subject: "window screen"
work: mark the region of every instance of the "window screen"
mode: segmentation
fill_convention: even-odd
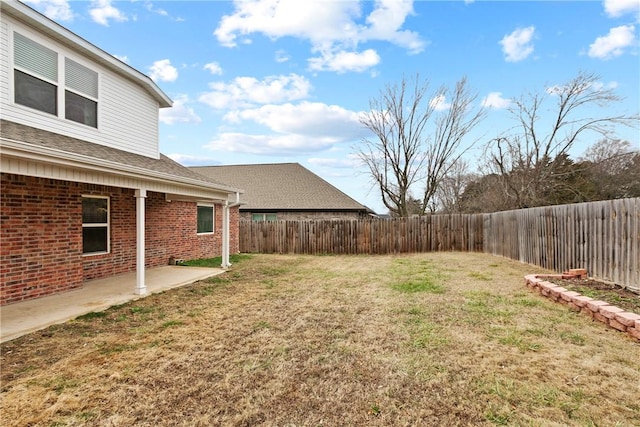
[[[197,233],[212,233],[214,230],[214,208],[211,206],[197,206]]]
[[[46,82],[16,69],[14,73],[15,87],[15,102],[22,105],[55,115],[57,115],[57,87],[50,83]]]
[[[73,121],[97,128],[97,102],[91,100],[69,91],[65,91],[65,118]]]

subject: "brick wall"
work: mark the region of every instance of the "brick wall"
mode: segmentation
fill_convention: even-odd
[[[76,288],[82,286],[82,234],[80,185],[75,183],[3,174],[1,178],[0,193],[0,304],[39,297]]]
[[[0,202],[0,305],[78,288],[86,280],[100,278],[135,270],[136,244],[136,202],[133,190],[7,174],[1,175]],[[148,192],[146,202],[146,267],[153,267],[168,264],[170,257],[190,259],[220,256],[222,233],[222,206],[215,206],[215,229],[213,234],[197,235],[196,230],[197,204],[190,202],[166,201],[163,193]],[[110,196],[110,254],[82,256],[82,195]],[[238,208],[231,208],[230,253],[238,253]]]

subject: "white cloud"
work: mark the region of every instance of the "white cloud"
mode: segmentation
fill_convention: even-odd
[[[510,107],[511,101],[502,97],[502,92],[490,92],[482,101],[482,106],[487,108],[504,109]]]
[[[518,28],[510,34],[504,36],[500,43],[507,62],[517,62],[525,59],[533,52],[534,48],[531,43],[534,35],[535,29],[534,25],[524,28]]]
[[[253,77],[237,77],[231,83],[218,82],[210,83],[211,91],[200,96],[199,100],[215,109],[233,109],[251,107],[260,104],[278,103],[303,99],[308,97],[311,86],[310,82],[302,76],[293,73],[289,75],[270,76],[261,81]]]
[[[105,26],[109,26],[109,20],[113,20],[118,22],[122,22],[128,19],[120,10],[116,8],[111,4],[111,0],[93,0],[89,12],[93,20],[97,23]]]
[[[358,157],[353,155],[349,155],[345,158],[309,158],[307,161],[308,163],[316,166],[328,168],[343,169],[354,169],[361,166],[361,160],[357,158]]]
[[[222,68],[220,66],[217,62],[210,62],[212,63],[205,64],[203,68],[206,70],[209,70],[211,74],[217,75],[221,75],[223,72]]]
[[[621,16],[628,13],[634,13],[640,18],[640,2],[637,0],[604,0],[604,9],[608,16],[613,18]]]
[[[365,20],[369,26],[362,29],[359,35],[359,39],[364,40],[385,40],[407,49],[411,53],[415,54],[421,52],[424,48],[424,43],[416,32],[405,30],[400,30],[407,16],[413,14],[413,0],[375,0],[375,8]]]
[[[334,71],[339,73],[343,73],[349,71],[358,72],[362,72],[380,63],[380,57],[374,49],[368,49],[362,52],[352,52],[342,51],[335,53],[323,53],[321,57],[309,58],[309,69],[316,71]]]
[[[360,15],[360,8],[357,3],[349,2],[333,2],[286,0],[234,0],[235,13],[223,16],[214,34],[222,45],[230,47],[236,46],[236,39],[239,34],[243,36],[254,33],[261,33],[273,39],[287,36],[291,36],[309,40],[316,44],[333,41],[346,37],[352,38],[357,32],[352,19]],[[290,19],[293,15],[297,19]]]
[[[289,55],[283,50],[281,49],[275,52],[275,61],[279,63],[281,63],[289,61],[290,59]]]
[[[220,43],[225,46],[232,47],[238,45],[238,37],[243,37],[245,42],[250,42],[249,34],[260,33],[273,39],[289,36],[310,41],[312,52],[322,52],[322,63],[327,63],[328,53],[356,51],[359,43],[376,40],[389,42],[406,49],[411,53],[418,53],[424,50],[425,43],[416,32],[401,29],[407,16],[413,13],[413,0],[376,0],[372,12],[362,20],[361,3],[352,1],[290,0],[236,0],[234,13],[223,17],[214,33]],[[323,70],[335,70],[330,66],[318,67]],[[360,60],[361,65],[366,64]]]
[[[227,132],[219,135],[205,146],[208,150],[265,155],[298,154],[322,151],[330,148],[340,140],[327,137],[317,138],[309,138],[305,136],[292,134],[280,135],[259,135],[240,133]]]
[[[163,123],[170,125],[177,123],[200,123],[201,119],[191,107],[187,106],[189,99],[187,95],[178,95],[173,101],[173,107],[160,109],[159,120]]]
[[[118,55],[114,54],[113,56],[119,60],[125,63],[127,63],[129,62],[129,58],[125,55]]]
[[[162,59],[154,62],[150,69],[150,76],[152,80],[157,81],[174,82],[178,77],[178,72],[176,68],[172,66],[169,59]]]
[[[68,0],[25,0],[25,2],[34,5],[37,9],[41,10],[44,15],[53,20],[68,21],[73,21],[74,15],[69,3]]]
[[[626,48],[637,45],[637,41],[635,39],[635,25],[625,25],[610,29],[608,35],[596,38],[596,40],[590,45],[588,55],[591,57],[606,60],[622,55]]]
[[[171,154],[167,154],[167,158],[168,157],[184,166],[197,166],[208,165],[206,166],[214,165],[218,165],[222,164],[219,159],[205,156],[201,156],[189,155],[177,153],[173,153]]]
[[[304,135],[311,138],[330,136],[332,140],[348,141],[361,138],[364,134],[364,129],[359,120],[360,114],[336,105],[329,105],[322,103],[302,102],[298,104],[266,105],[259,108],[244,110],[227,114],[224,119],[234,123],[244,120],[249,120],[267,127],[273,132]]]
[[[168,12],[166,10],[159,8],[155,8],[152,2],[147,2],[145,5],[148,11],[158,14],[162,16],[169,16]]]
[[[442,94],[436,96],[430,100],[429,105],[436,111],[441,111],[446,110],[450,108],[451,104],[446,102],[446,96]]]
[[[226,122],[240,125],[243,131],[236,132],[230,131],[219,134],[207,145],[208,149],[266,155],[310,153],[332,149],[338,144],[361,140],[368,132],[359,122],[360,113],[348,110],[339,106],[320,103],[303,102],[298,104],[266,105],[259,108],[231,112],[223,117]],[[256,125],[262,126],[269,130],[264,132],[248,133],[243,130]]]

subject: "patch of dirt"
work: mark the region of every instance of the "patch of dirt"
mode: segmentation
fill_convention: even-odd
[[[585,296],[604,301],[630,312],[640,314],[640,294],[638,294],[612,283],[608,283],[592,279],[549,279],[549,281],[568,290],[577,292]]]

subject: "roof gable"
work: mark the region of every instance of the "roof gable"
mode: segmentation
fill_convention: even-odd
[[[9,15],[61,43],[84,56],[108,68],[123,77],[134,82],[145,89],[158,103],[159,108],[172,107],[172,101],[149,77],[84,39],[52,20],[43,15],[27,5],[15,0],[1,0],[0,5],[1,13]]]
[[[297,210],[368,211],[368,209],[317,175],[297,163],[280,163],[276,164],[229,165],[221,166],[203,166],[189,167],[194,171],[209,177],[229,184],[244,189],[245,193],[241,197],[242,204],[241,210],[259,209],[266,210]]]

